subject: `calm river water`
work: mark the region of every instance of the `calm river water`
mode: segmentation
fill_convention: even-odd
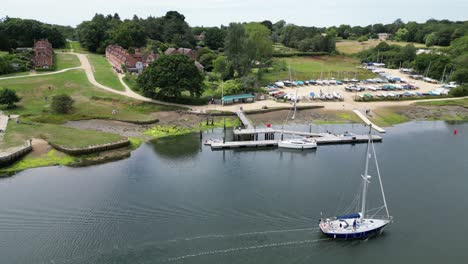
[[[443,122],[412,122],[389,128],[383,142],[376,145],[390,211],[395,221],[378,237],[365,241],[335,241],[324,238],[316,227],[321,212],[327,216],[345,212],[359,188],[364,159],[365,144],[351,145],[321,146],[314,152],[281,151],[276,149],[214,151],[200,144],[197,135],[161,140],[157,143],[144,145],[127,160],[86,168],[53,167],[28,170],[10,178],[0,180],[0,263],[279,263],[337,263],[347,261],[363,263],[466,263],[468,256],[468,124],[451,125]],[[367,130],[361,125],[313,127],[314,130],[350,131],[363,133]],[[380,201],[375,191],[370,193],[370,203],[377,206]],[[221,137],[222,129],[204,135],[208,137]],[[451,133],[455,127],[459,130],[458,136]],[[378,187],[375,180],[371,187]]]

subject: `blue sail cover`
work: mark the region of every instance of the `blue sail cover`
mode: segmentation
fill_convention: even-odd
[[[358,213],[355,213],[351,214],[339,216],[335,217],[338,219],[349,219],[356,218],[360,218],[360,214]]]

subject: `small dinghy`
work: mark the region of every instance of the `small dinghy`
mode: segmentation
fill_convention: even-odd
[[[221,139],[207,139],[204,141],[204,145],[208,145],[210,146],[214,143],[223,143],[223,140]]]

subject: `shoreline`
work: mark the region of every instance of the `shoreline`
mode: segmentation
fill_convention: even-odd
[[[180,111],[168,111],[155,113],[160,122],[153,124],[141,124],[105,119],[90,119],[78,121],[70,121],[63,125],[82,130],[93,130],[117,134],[129,138],[131,146],[95,153],[90,155],[70,156],[55,149],[45,141],[39,143],[39,149],[27,155],[20,160],[0,170],[0,178],[12,176],[21,171],[33,168],[53,166],[86,167],[120,160],[130,157],[132,152],[140,147],[143,143],[162,138],[173,137],[223,127],[226,119],[226,127],[235,127],[240,125],[236,117],[221,115],[210,116],[205,114],[201,115]],[[405,106],[382,107],[371,111],[369,118],[377,124],[386,127],[413,121],[451,121],[468,122],[468,108],[461,106],[433,106],[412,104]],[[270,109],[270,111],[248,114],[248,118],[257,126],[269,124],[314,124],[318,125],[335,124],[354,124],[363,122],[350,110],[332,110],[324,108],[314,109],[298,109],[295,120],[290,120],[290,110],[278,109]]]

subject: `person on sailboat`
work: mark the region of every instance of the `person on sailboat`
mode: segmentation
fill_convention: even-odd
[[[353,224],[353,229],[356,230],[357,224],[356,219],[354,219]]]

